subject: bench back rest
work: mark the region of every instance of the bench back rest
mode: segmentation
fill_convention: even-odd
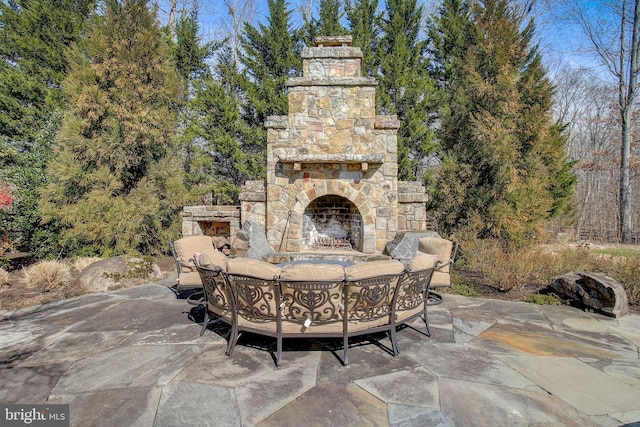
[[[276,276],[268,279],[241,274],[222,272],[231,291],[234,316],[239,316],[251,322],[259,323],[275,321],[279,314],[279,302],[281,298]]]
[[[403,264],[396,260],[382,260],[358,264],[345,269],[346,279],[345,295],[347,319],[362,322],[375,321],[382,318],[387,317],[391,314],[393,298],[397,283],[404,270]]]
[[[408,270],[403,274],[398,284],[395,297],[394,310],[394,319],[395,313],[405,311],[412,311],[426,303],[428,296],[428,291],[435,267],[428,268],[414,271]]]
[[[231,294],[227,283],[222,274],[222,269],[217,266],[212,268],[196,265],[196,269],[200,275],[206,299],[208,303],[222,311],[226,311],[231,309]]]
[[[400,274],[392,274],[372,277],[354,280],[347,280],[347,285],[345,289],[345,301],[347,301],[347,311],[346,316],[349,321],[369,322],[384,318],[389,318],[392,310],[392,303],[395,290]]]
[[[279,283],[282,295],[282,319],[289,322],[301,323],[306,327],[336,321],[341,318],[344,281],[344,269],[341,265],[329,264],[299,263],[283,267],[280,274]]]
[[[268,321],[274,321],[279,314],[279,302],[281,298],[277,281],[280,272],[280,268],[260,260],[245,258],[230,258],[227,264],[227,272],[222,273],[231,291],[234,316],[240,316],[249,321],[258,323]]]

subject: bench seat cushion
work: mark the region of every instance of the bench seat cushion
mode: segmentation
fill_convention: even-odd
[[[451,275],[448,273],[435,270],[431,282],[431,287],[434,288],[447,287],[451,287]]]
[[[199,288],[203,287],[200,275],[197,271],[192,271],[194,272],[180,273],[178,280],[180,288]]]
[[[326,281],[343,280],[345,274],[344,267],[338,264],[306,263],[302,262],[300,263],[290,264],[283,267],[280,273],[280,281],[303,281],[307,280],[322,281]]]
[[[240,257],[238,258],[230,258],[227,262],[227,273],[245,275],[267,280],[271,280],[280,276],[280,267],[274,265],[263,261],[250,258],[244,258]]]
[[[371,277],[385,275],[393,275],[402,273],[404,270],[404,266],[399,260],[383,260],[379,261],[373,261],[356,264],[345,268],[345,274],[348,280],[358,280]]]

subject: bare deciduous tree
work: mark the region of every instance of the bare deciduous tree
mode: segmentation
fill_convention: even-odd
[[[640,71],[640,0],[621,0],[601,3],[607,10],[597,10],[591,2],[574,1],[573,8],[576,16],[593,49],[600,61],[615,79],[617,84],[621,140],[620,157],[619,196],[619,217],[618,232],[620,240],[624,243],[630,243],[632,239],[631,208],[631,187],[630,183],[631,169],[631,147],[633,139],[633,116],[636,106],[638,91],[638,75]]]

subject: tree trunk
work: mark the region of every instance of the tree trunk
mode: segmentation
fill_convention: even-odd
[[[640,0],[635,0],[633,14],[631,22],[633,27],[628,72],[628,81],[626,82],[623,64],[627,61],[624,56],[625,36],[625,18],[624,14],[625,8],[623,3],[620,64],[622,72],[620,78],[620,103],[622,123],[622,133],[620,175],[620,212],[619,233],[622,243],[632,243],[631,206],[630,181],[630,150],[632,139],[632,114],[634,110],[637,93],[637,79],[639,71],[638,64],[639,49],[640,11]]]

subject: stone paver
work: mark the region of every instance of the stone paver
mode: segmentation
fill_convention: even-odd
[[[353,341],[349,351],[349,367],[341,366],[342,352],[340,340],[285,340],[282,366],[276,369],[273,358],[274,339],[249,334],[242,336],[231,358],[224,355],[229,326],[214,324],[200,337],[200,325],[189,319],[190,305],[175,296],[163,283],[85,296],[13,312],[0,312],[0,403],[69,404],[72,426],[169,426],[214,425],[237,426],[361,425],[380,426],[509,426],[530,425],[601,426],[640,425],[640,316],[632,314],[616,320],[566,307],[551,307],[446,295],[444,303],[430,310],[431,338],[409,327],[398,332],[401,355],[391,356],[388,337],[377,335]]]

